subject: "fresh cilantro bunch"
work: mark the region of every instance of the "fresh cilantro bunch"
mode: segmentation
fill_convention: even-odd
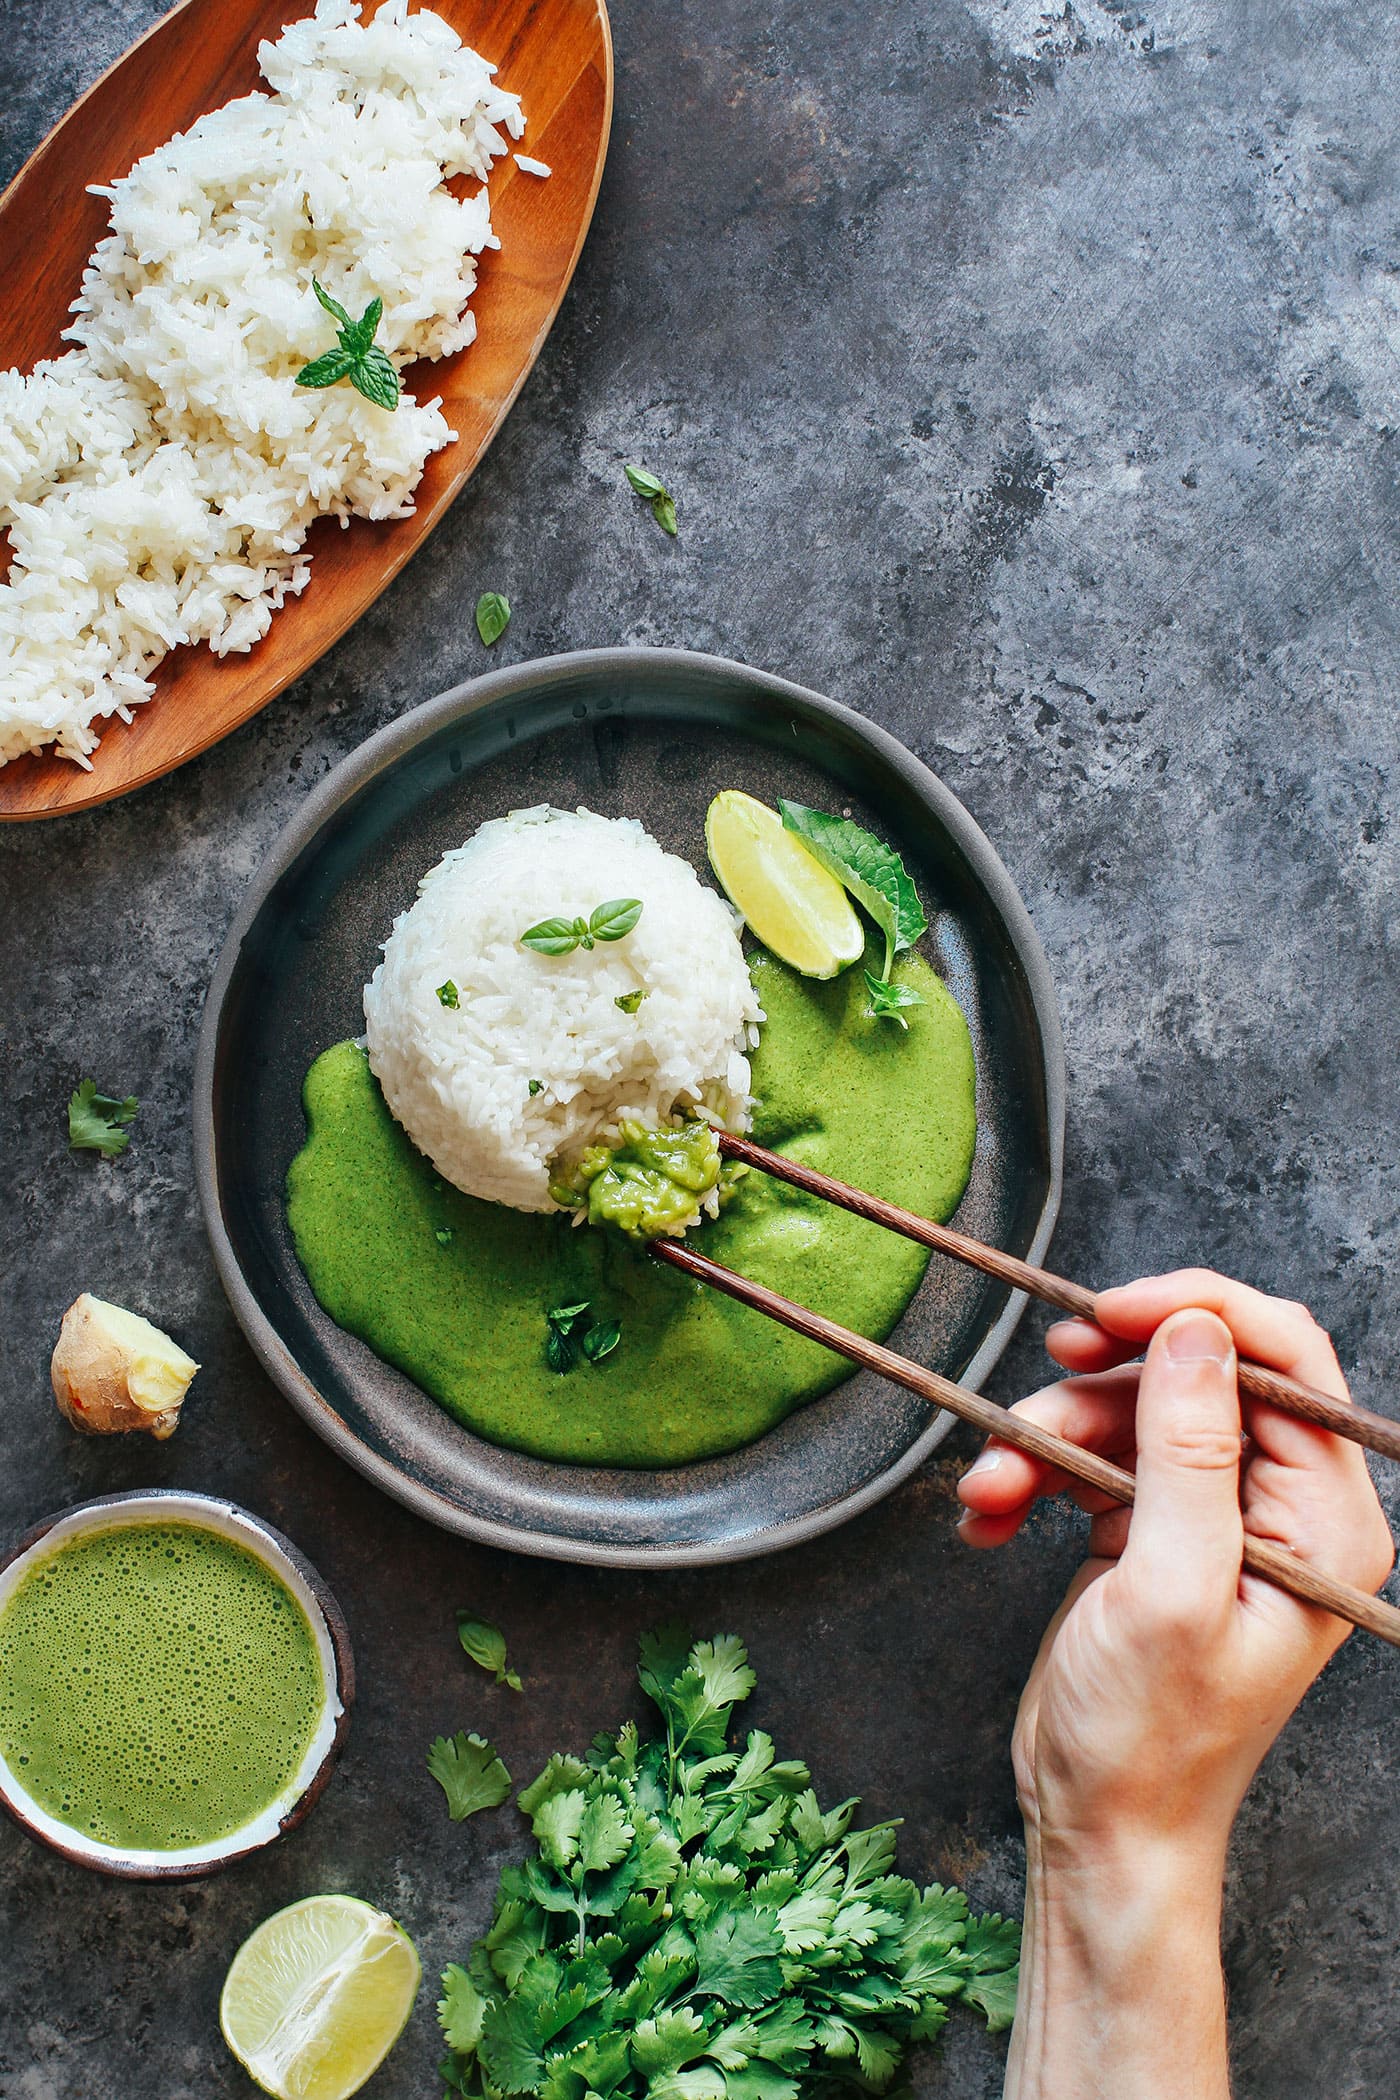
[[[937,2036],[958,2001],[980,2009],[992,2030],[1009,2025],[1014,2009],[1020,1927],[997,1916],[973,1918],[958,1890],[917,1886],[894,1873],[895,1825],[853,1831],[854,1799],[823,1813],[803,1763],[777,1760],[771,1738],[753,1730],[741,1752],[727,1746],[732,1713],[756,1683],[743,1646],[733,1635],[693,1644],[670,1628],[642,1640],[640,1681],[663,1718],[665,1734],[643,1744],[633,1723],[596,1740],[587,1761],[557,1753],[518,1802],[532,1821],[537,1853],[501,1874],[491,1928],[463,1966],[448,1967],[438,2011],[450,2049],[441,2070],[449,2092],[489,2100],[527,2094],[552,2100],[812,2100],[843,2087],[880,2095],[892,2085],[906,2042]]]

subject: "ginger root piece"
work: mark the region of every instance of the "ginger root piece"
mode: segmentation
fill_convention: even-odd
[[[184,1396],[199,1366],[172,1339],[148,1321],[116,1305],[82,1293],[65,1313],[51,1363],[52,1384],[59,1409],[78,1430],[92,1435],[140,1430],[162,1440],[175,1430]]]

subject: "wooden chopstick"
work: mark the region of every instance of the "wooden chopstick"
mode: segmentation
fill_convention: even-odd
[[[1044,1429],[896,1353],[740,1275],[674,1239],[660,1238],[650,1241],[650,1254],[943,1408],[988,1434],[1129,1505],[1134,1501],[1134,1478],[1115,1464]],[[1400,1610],[1356,1588],[1328,1577],[1284,1548],[1267,1541],[1245,1537],[1243,1566],[1308,1603],[1316,1605],[1400,1648]]]
[[[1094,1325],[1097,1294],[1083,1287],[764,1148],[743,1137],[717,1131],[720,1149],[725,1155],[925,1245]],[[1238,1370],[1240,1389],[1286,1412],[1393,1459],[1400,1460],[1400,1422],[1345,1402],[1246,1359],[1240,1359]]]

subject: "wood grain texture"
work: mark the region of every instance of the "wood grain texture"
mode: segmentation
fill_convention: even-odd
[[[1134,1478],[1126,1470],[871,1340],[781,1296],[672,1239],[653,1240],[650,1254],[946,1410],[980,1430],[1128,1506],[1134,1499]],[[1242,1565],[1308,1604],[1312,1604],[1400,1649],[1400,1609],[1327,1575],[1278,1544],[1246,1536]]]
[[[719,1132],[719,1147],[727,1156],[828,1201],[963,1263],[1080,1319],[1096,1324],[1096,1294],[1091,1290],[844,1183],[733,1134]],[[1238,1379],[1241,1390],[1294,1416],[1390,1458],[1400,1460],[1400,1422],[1342,1400],[1246,1359],[1238,1360]]]
[[[435,10],[496,67],[499,81],[522,98],[528,128],[518,149],[552,166],[548,180],[520,171],[509,154],[496,165],[489,182],[493,223],[503,246],[482,255],[472,303],[478,339],[461,353],[405,368],[405,386],[421,398],[438,394],[458,439],[428,461],[412,518],[388,523],[317,521],[307,540],[313,571],[306,590],[274,615],[270,632],[251,652],[219,660],[204,645],[174,651],[155,672],[155,692],[129,726],[113,718],[87,771],[68,760],[32,754],[0,768],[0,820],[32,819],[83,809],[133,790],[180,765],[241,725],[312,665],[376,598],[430,532],[483,456],[537,357],[569,284],[591,219],[606,153],[613,99],[612,47],[605,0],[431,0]],[[311,12],[311,0],[184,0],[94,85],[38,148],[0,199],[0,370],[61,353],[61,335],[87,259],[107,228],[106,200],[86,195],[86,184],[110,181],[201,115],[258,86],[257,42]]]

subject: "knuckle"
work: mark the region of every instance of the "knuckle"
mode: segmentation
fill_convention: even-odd
[[[1241,1448],[1238,1432],[1229,1424],[1204,1416],[1177,1413],[1163,1424],[1160,1435],[1160,1448],[1163,1456],[1181,1467],[1202,1471],[1238,1471]]]
[[[1171,1272],[1164,1280],[1176,1287],[1187,1303],[1204,1303],[1209,1308],[1209,1301],[1216,1296],[1225,1280],[1219,1273],[1202,1266],[1191,1266]]]
[[[1378,1506],[1367,1545],[1367,1583],[1372,1590],[1378,1590],[1388,1579],[1396,1565],[1396,1549],[1389,1525]]]
[[[1195,1653],[1197,1646],[1214,1624],[1215,1600],[1213,1592],[1203,1585],[1186,1580],[1159,1581],[1144,1587],[1139,1600],[1139,1621],[1150,1642],[1183,1645]]]

